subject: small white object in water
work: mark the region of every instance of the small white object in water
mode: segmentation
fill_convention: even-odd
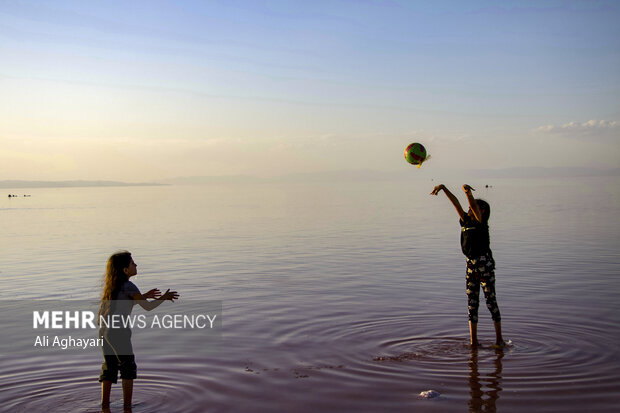
[[[420,397],[428,399],[439,397],[440,393],[434,390],[426,390],[428,391],[423,391],[420,393]]]

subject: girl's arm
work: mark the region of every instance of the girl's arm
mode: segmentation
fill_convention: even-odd
[[[475,218],[478,222],[482,222],[482,214],[478,205],[474,198],[472,193],[475,189],[466,184],[464,185],[463,186],[463,190],[466,194],[469,205],[473,213]]]
[[[465,220],[466,214],[462,208],[458,200],[445,186],[442,184],[435,187],[431,193],[431,195],[437,195],[442,189],[455,208],[461,220]]]
[[[133,298],[145,311],[150,311],[158,307],[162,303],[167,300],[173,301],[179,298],[179,294],[175,291],[171,291],[168,289],[165,293],[155,300],[149,301],[146,300],[146,295],[150,293],[151,291],[144,295],[138,293],[134,294]]]

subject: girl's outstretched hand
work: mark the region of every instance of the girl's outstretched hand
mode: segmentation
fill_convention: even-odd
[[[162,300],[167,300],[174,301],[174,300],[179,298],[179,294],[175,291],[170,291],[170,289],[167,289],[167,290],[161,297]]]
[[[430,194],[433,195],[438,195],[438,194],[441,190],[445,189],[445,185],[441,184],[434,188]]]
[[[159,298],[161,295],[161,291],[155,288],[143,294],[143,298],[147,299],[150,298]]]
[[[466,184],[464,184],[463,187],[462,186],[464,192],[467,193],[471,191],[475,191],[475,189],[470,186]]]

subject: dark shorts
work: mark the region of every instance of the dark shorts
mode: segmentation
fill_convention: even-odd
[[[493,321],[498,322],[502,319],[500,313],[497,303],[495,289],[495,261],[490,253],[486,255],[475,259],[467,258],[466,289],[468,300],[468,317],[471,322],[478,322],[478,312],[480,287],[482,287],[485,296],[487,307],[491,314]]]
[[[132,355],[122,355],[118,356],[114,355],[104,355],[104,360],[99,378],[99,383],[107,379],[113,383],[117,383],[119,370],[120,372],[121,379],[129,379],[134,380],[137,376],[137,366],[135,362],[135,357]]]
[[[137,368],[131,342],[131,330],[125,329],[106,330],[102,329],[99,334],[104,337],[103,346],[104,361],[102,365],[99,381],[109,380],[113,383],[117,383],[119,370],[121,379],[135,379],[137,376]]]

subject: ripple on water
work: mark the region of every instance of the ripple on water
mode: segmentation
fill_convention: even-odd
[[[339,312],[335,318],[322,317],[297,321],[296,328],[284,327],[286,334],[270,348],[263,342],[235,340],[243,333],[242,329],[231,334],[222,354],[202,359],[181,355],[165,357],[138,353],[139,377],[135,384],[134,412],[167,411],[199,412],[207,404],[212,411],[230,411],[233,407],[256,411],[278,411],[281,406],[298,411],[315,411],[319,406],[326,411],[351,408],[406,410],[420,403],[436,404],[421,395],[430,389],[442,395],[435,398],[446,411],[458,410],[458,406],[490,406],[500,399],[509,401],[516,411],[532,403],[541,403],[541,409],[556,410],[555,406],[585,405],[601,406],[600,397],[612,404],[609,396],[620,381],[617,365],[618,350],[612,336],[608,333],[613,326],[602,322],[572,324],[555,317],[541,317],[535,320],[507,318],[505,324],[519,329],[513,345],[505,349],[493,349],[487,336],[490,331],[485,323],[483,346],[473,352],[469,347],[466,332],[457,337],[457,322],[444,322],[445,315],[382,315],[376,318],[356,319]],[[101,361],[98,356],[78,357],[59,363],[59,357],[3,360],[0,402],[3,411],[98,411],[98,385],[96,379]],[[120,384],[113,388],[113,406],[119,406],[121,397]]]

